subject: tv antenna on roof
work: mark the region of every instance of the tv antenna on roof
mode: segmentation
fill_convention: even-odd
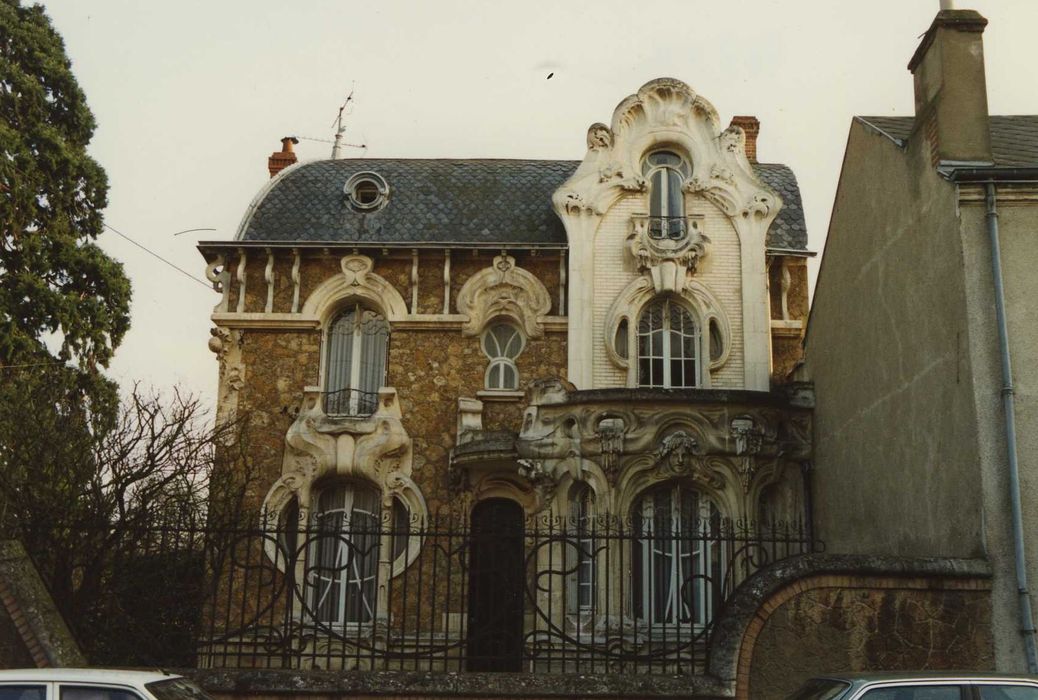
[[[342,139],[345,132],[345,126],[343,122],[343,116],[347,108],[353,99],[354,90],[352,88],[344,102],[340,107],[336,119],[333,124],[336,128],[331,157],[333,159],[340,159],[342,147],[344,146],[363,149],[366,148],[366,144],[358,144],[344,143]]]

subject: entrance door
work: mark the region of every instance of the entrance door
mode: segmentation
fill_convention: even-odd
[[[467,656],[468,671],[520,671],[523,630],[523,584],[524,574],[523,555],[524,513],[519,503],[506,499],[488,499],[477,504],[472,511],[469,568],[469,582]]]

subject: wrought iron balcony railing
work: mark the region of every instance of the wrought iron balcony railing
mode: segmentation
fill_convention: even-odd
[[[324,412],[330,416],[363,417],[371,416],[377,410],[379,403],[379,392],[367,392],[349,388],[324,392]]]

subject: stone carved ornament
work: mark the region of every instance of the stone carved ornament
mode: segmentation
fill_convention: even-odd
[[[598,489],[614,512],[625,512],[639,493],[653,484],[675,478],[688,478],[726,503],[730,514],[753,518],[757,507],[752,498],[783,476],[785,463],[810,457],[810,417],[803,410],[766,406],[746,406],[734,415],[731,405],[636,404],[619,398],[613,402],[569,404],[566,388],[561,382],[541,381],[531,388],[523,428],[516,445],[521,458],[528,461],[531,477],[539,481],[551,479],[557,482],[574,472],[564,465],[577,464],[576,474],[603,475]]]
[[[468,317],[462,328],[464,336],[479,335],[491,320],[498,317],[506,317],[515,321],[529,339],[543,336],[543,320],[551,308],[551,297],[544,285],[531,273],[515,265],[515,259],[506,253],[494,258],[492,266],[481,270],[465,282],[457,297],[457,306],[460,312]]]
[[[219,385],[217,403],[217,421],[224,424],[235,421],[237,417],[238,402],[240,391],[245,386],[245,368],[241,351],[243,340],[243,334],[241,330],[219,326],[210,329],[211,336],[208,342],[208,347],[217,357],[219,364]],[[227,440],[234,440],[233,435],[227,434]]]
[[[691,275],[695,273],[699,260],[706,255],[709,238],[701,232],[703,216],[686,216],[688,231],[686,235],[676,240],[666,238],[660,240],[649,235],[649,216],[636,216],[632,218],[632,232],[627,239],[627,250],[636,263],[638,270],[647,273],[653,282],[657,293],[669,292],[682,293]]]
[[[626,192],[645,191],[648,185],[641,173],[641,161],[647,153],[658,148],[666,148],[683,154],[692,163],[693,173],[684,185],[685,191],[700,193],[719,207],[730,217],[761,219],[765,230],[782,205],[781,199],[757,178],[745,154],[745,134],[738,125],[721,130],[719,116],[714,106],[680,80],[661,78],[648,82],[616,107],[609,126],[597,122],[588,129],[586,157],[576,171],[552,197],[555,208],[562,218],[585,215],[601,216]]]
[[[628,369],[632,368],[631,357],[636,357],[635,348],[637,323],[642,309],[657,296],[656,286],[648,276],[641,276],[633,280],[619,293],[606,313],[602,340],[605,344],[607,355],[612,363],[621,368]],[[703,328],[703,352],[701,356],[710,358],[709,369],[715,370],[725,365],[729,358],[732,345],[731,324],[719,299],[706,286],[695,280],[687,280],[678,296],[694,310],[696,319]],[[615,343],[618,327],[622,321],[628,322],[628,345],[626,358],[618,352]],[[711,322],[716,323],[722,351],[715,357],[710,354],[709,341],[709,330]]]
[[[379,391],[379,402],[374,414],[364,418],[339,418],[325,415],[320,387],[308,387],[304,392],[302,407],[286,434],[282,473],[263,501],[269,525],[273,525],[293,497],[298,501],[301,521],[306,521],[314,506],[317,482],[328,476],[372,484],[381,491],[384,511],[392,507],[393,499],[398,499],[407,507],[413,522],[424,522],[428,515],[426,503],[418,485],[411,479],[413,463],[412,441],[402,423],[400,409],[395,389],[386,387]],[[408,556],[394,563],[394,575],[418,555],[419,542],[415,541],[408,544]]]

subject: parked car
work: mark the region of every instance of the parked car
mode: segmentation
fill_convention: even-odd
[[[181,676],[159,672],[129,671],[98,669],[15,669],[0,671],[0,700],[212,700],[209,696],[189,680]]]
[[[786,700],[1038,700],[1038,678],[992,674],[916,673],[904,673],[890,674],[873,673],[838,675],[814,678],[808,681],[796,692],[789,696]]]

